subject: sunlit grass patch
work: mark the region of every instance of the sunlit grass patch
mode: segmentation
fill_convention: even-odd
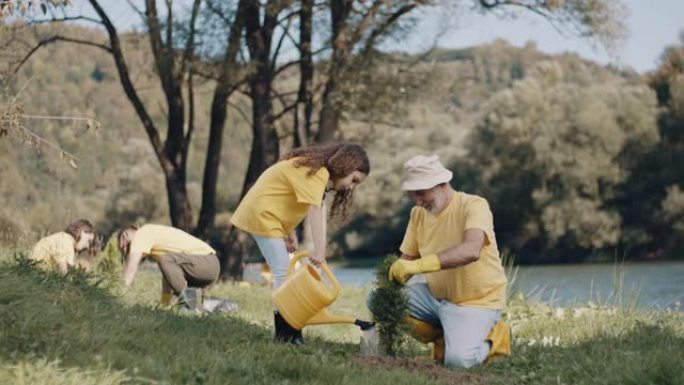
[[[626,308],[592,306],[569,308],[561,308],[537,303],[531,304],[519,298],[510,303],[505,315],[513,330],[513,356],[509,359],[480,370],[492,371],[500,375],[494,377],[493,383],[540,384],[677,384],[684,383],[684,357],[680,353],[684,347],[684,315],[680,312],[656,310],[637,310]]]
[[[239,311],[227,314],[195,314],[158,307],[161,274],[153,269],[143,269],[127,292],[95,275],[77,272],[64,277],[37,270],[26,261],[7,258],[0,265],[0,374],[3,384],[54,383],[148,383],[239,384],[283,383],[298,384],[405,384],[458,383],[528,384],[684,384],[684,316],[681,312],[598,306],[559,307],[529,301],[517,294],[511,297],[504,316],[513,328],[513,356],[476,369],[452,371],[463,376],[444,376],[445,371],[435,369],[426,357],[431,349],[411,340],[406,356],[393,361],[367,360],[359,356],[360,329],[352,325],[307,326],[303,332],[308,344],[300,348],[273,342],[273,307],[268,286],[221,283],[210,288],[206,295],[238,301]],[[344,287],[330,309],[333,313],[364,318],[371,317],[365,303],[370,288]]]
[[[13,375],[11,383],[21,383],[25,365],[43,365],[46,374],[50,371],[89,383],[115,383],[124,379],[132,383],[188,383],[211,384],[299,383],[316,384],[403,384],[428,383],[418,374],[412,374],[400,369],[376,371],[356,362],[358,347],[350,330],[356,327],[349,325],[322,327],[306,331],[307,345],[301,348],[272,342],[272,315],[269,290],[264,287],[246,287],[230,284],[220,284],[210,290],[209,295],[225,296],[240,303],[241,311],[229,314],[196,314],[157,307],[160,277],[158,272],[147,270],[140,273],[131,289],[124,293],[114,292],[95,276],[79,272],[65,278],[35,269],[28,262],[0,262],[0,369]],[[352,291],[340,297],[338,312],[359,310],[363,303]],[[85,376],[107,376],[106,372],[113,374],[102,381],[95,377],[90,381]]]
[[[84,384],[115,385],[129,383],[134,379],[125,375],[123,370],[115,371],[117,370],[102,369],[94,370],[90,369],[86,370],[75,368],[63,367],[59,361],[49,361],[42,359],[20,361],[16,363],[4,365],[0,363],[0,377],[5,384],[28,385],[80,385]]]

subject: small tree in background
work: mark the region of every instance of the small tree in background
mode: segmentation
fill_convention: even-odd
[[[656,99],[648,87],[620,82],[613,84],[598,84],[567,81],[560,66],[553,62],[542,62],[528,77],[515,83],[511,89],[499,92],[491,99],[470,138],[468,155],[464,160],[474,172],[475,190],[490,199],[497,222],[497,236],[503,245],[541,255],[544,251],[555,250],[554,257],[561,260],[576,257],[575,253],[599,250],[618,245],[621,237],[621,214],[611,203],[620,185],[629,175],[634,163],[652,149],[659,139],[656,123]]]

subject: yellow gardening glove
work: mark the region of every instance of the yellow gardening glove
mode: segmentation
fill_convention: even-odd
[[[389,278],[403,284],[413,275],[441,270],[441,265],[438,256],[435,254],[430,255],[413,260],[400,259],[394,262],[390,268],[389,273]]]

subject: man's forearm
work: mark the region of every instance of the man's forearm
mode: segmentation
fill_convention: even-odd
[[[437,254],[440,261],[441,269],[447,269],[463,266],[469,264],[478,260],[480,252],[472,244],[463,243],[452,248],[446,250]]]
[[[478,260],[486,239],[484,231],[477,229],[469,229],[465,231],[464,242],[437,254],[440,261],[441,269],[447,269],[466,265]]]

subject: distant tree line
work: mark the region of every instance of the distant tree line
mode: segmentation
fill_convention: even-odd
[[[88,0],[92,14],[75,15],[68,7],[60,7],[57,2],[40,2],[44,14],[29,21],[29,25],[80,22],[92,23],[106,32],[106,38],[67,35],[57,30],[42,35],[21,61],[20,66],[42,47],[58,42],[78,44],[99,49],[109,55],[115,65],[120,84],[148,139],[163,175],[171,224],[206,238],[211,235],[217,212],[217,188],[224,133],[227,122],[230,101],[241,95],[249,99],[251,134],[247,169],[243,179],[240,197],[248,190],[263,170],[279,158],[281,149],[343,138],[355,138],[354,131],[342,126],[352,111],[372,123],[380,115],[375,110],[382,98],[398,91],[375,86],[373,79],[381,79],[385,85],[403,77],[402,71],[372,71],[382,57],[376,46],[385,39],[399,38],[410,31],[416,10],[424,7],[450,5],[439,1],[382,1],[360,2],[349,0],[310,1],[242,0],[230,1],[194,0],[185,8],[168,1],[145,0],[139,9],[131,2],[144,27],[144,38],[152,55],[157,85],[163,92],[163,116],[153,116],[150,105],[143,95],[144,87],[131,76],[130,53],[125,51],[121,33],[108,10],[98,0]],[[607,43],[618,40],[624,29],[621,20],[623,5],[618,1],[481,1],[471,1],[472,10],[502,14],[532,11],[560,27],[565,27],[580,35],[594,37]],[[209,137],[205,148],[200,207],[196,219],[188,191],[188,164],[199,113],[196,89],[200,83],[211,84],[213,89],[207,126]],[[214,241],[222,245],[226,275],[236,277],[241,274],[242,262],[247,253],[246,241],[231,229]],[[284,47],[295,47],[297,55],[288,62],[281,55]],[[606,227],[614,226],[614,217],[605,213]],[[497,130],[495,123],[481,123],[479,128]],[[515,78],[523,76],[519,69],[510,69]],[[611,186],[621,181],[612,173]],[[551,244],[563,238],[554,233]],[[296,81],[286,81],[294,73]]]
[[[452,184],[456,189],[482,195],[488,199],[494,214],[497,239],[501,249],[520,262],[563,262],[664,259],[684,257],[684,34],[682,44],[665,49],[658,69],[642,77],[616,72],[611,76],[579,61],[540,60],[529,66],[510,63],[510,69],[525,75],[493,94],[483,106],[479,119],[465,140],[463,153],[453,157],[450,165],[455,174]],[[377,255],[395,250],[402,238],[410,203],[406,203],[385,226],[367,216],[359,218],[336,238],[348,254]],[[362,239],[353,239],[360,234],[365,234]]]

